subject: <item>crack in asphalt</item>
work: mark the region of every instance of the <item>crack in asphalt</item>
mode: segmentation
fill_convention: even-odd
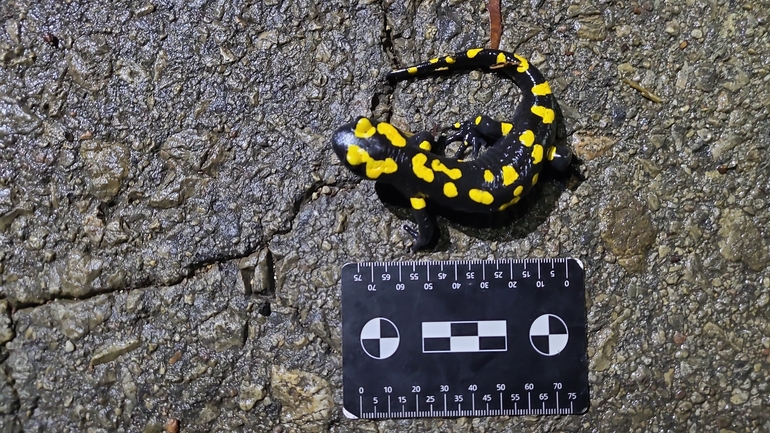
[[[385,122],[390,122],[393,113],[392,106],[392,98],[396,87],[386,80],[383,80],[383,82],[379,87],[372,97],[370,110],[374,116],[378,108],[384,101],[384,106],[382,113]],[[382,43],[382,48],[386,56],[390,62],[391,70],[398,67],[394,50],[392,31],[387,12],[384,7],[382,10],[383,16],[380,39]]]
[[[260,240],[254,242],[253,246],[242,253],[217,256],[204,260],[194,262],[180,267],[179,277],[170,280],[159,281],[150,276],[146,276],[136,284],[112,289],[96,291],[83,296],[56,295],[43,302],[18,303],[14,306],[9,302],[8,327],[13,330],[14,335],[11,339],[0,345],[0,349],[5,349],[9,343],[14,342],[18,335],[17,325],[13,315],[20,310],[37,308],[58,300],[87,301],[98,296],[108,295],[121,291],[130,291],[151,288],[164,288],[174,286],[193,276],[200,270],[214,264],[222,264],[248,257],[266,247],[274,237],[288,234],[294,230],[296,220],[305,204],[311,201],[314,194],[326,186],[338,189],[347,189],[354,188],[359,182],[348,180],[341,180],[333,182],[325,182],[320,180],[314,182],[303,191],[295,195],[289,216],[283,221],[282,227],[262,236]],[[385,81],[373,95],[371,110],[375,111],[380,104],[384,102],[385,108],[382,113],[385,117],[385,121],[390,121],[392,114],[392,108],[390,102],[396,87]],[[392,70],[398,66],[393,48],[392,32],[389,23],[387,12],[383,8],[382,35],[382,48],[390,61]],[[7,414],[13,417],[18,417],[21,407],[13,379],[6,362],[10,352],[3,350],[0,368],[6,369],[7,385],[16,398],[13,409]],[[268,250],[271,283],[274,287],[276,280],[276,276],[273,272],[275,259]],[[25,410],[36,410],[34,406]],[[1,300],[8,300],[4,296]]]
[[[124,290],[139,290],[152,287],[162,288],[169,287],[179,284],[185,279],[193,275],[199,270],[213,264],[223,264],[230,261],[242,259],[251,255],[267,246],[273,237],[290,233],[294,228],[294,223],[304,205],[310,201],[315,193],[325,186],[338,187],[347,183],[346,181],[329,183],[321,181],[316,181],[303,191],[295,196],[290,216],[287,220],[288,228],[276,230],[272,233],[263,237],[261,241],[257,242],[255,248],[250,248],[242,254],[225,255],[202,261],[191,263],[181,268],[182,271],[180,277],[169,282],[162,283],[149,281],[147,284],[96,292],[82,297],[56,296],[46,302],[21,305],[11,309],[8,317],[10,322],[9,328],[13,330],[14,337],[1,345],[0,348],[5,349],[6,345],[14,341],[18,335],[16,323],[13,319],[13,314],[18,310],[36,308],[57,300],[67,300],[86,301],[97,296],[107,295]],[[9,351],[3,350],[0,368],[6,369],[7,385],[16,397],[17,395],[15,407],[8,415],[14,417],[18,416],[21,408],[18,398],[18,392],[5,363],[9,355]],[[271,284],[274,288],[276,278],[274,271],[274,261],[272,254],[268,251]]]

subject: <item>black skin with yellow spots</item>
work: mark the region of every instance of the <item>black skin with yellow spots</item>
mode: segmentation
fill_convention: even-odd
[[[409,135],[384,122],[377,123],[363,116],[339,128],[332,137],[332,147],[345,166],[360,177],[390,184],[410,201],[418,228],[412,250],[416,251],[430,243],[436,232],[435,222],[429,211],[430,203],[468,213],[484,213],[501,211],[516,203],[531,190],[545,164],[561,171],[569,167],[573,152],[569,147],[553,144],[556,134],[558,106],[547,82],[539,71],[521,56],[493,49],[472,49],[460,54],[436,58],[424,63],[390,72],[387,79],[397,80],[444,71],[479,69],[488,72],[498,72],[512,79],[522,92],[522,99],[509,122],[499,122],[485,116],[454,124],[446,136],[446,143],[459,141],[463,144],[454,158],[431,152],[435,144],[433,136],[427,131]],[[460,159],[468,147],[472,147],[474,159],[466,161]],[[476,158],[482,146],[489,147]]]

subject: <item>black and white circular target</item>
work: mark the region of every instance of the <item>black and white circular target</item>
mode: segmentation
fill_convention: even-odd
[[[529,334],[532,347],[539,353],[546,356],[553,356],[559,354],[567,345],[569,338],[569,334],[568,329],[564,321],[558,316],[551,314],[544,314],[535,319],[530,328]]]
[[[382,317],[377,317],[368,321],[363,327],[360,334],[361,347],[368,356],[375,359],[384,359],[388,358],[394,354],[399,346],[400,336],[398,329],[392,321]]]

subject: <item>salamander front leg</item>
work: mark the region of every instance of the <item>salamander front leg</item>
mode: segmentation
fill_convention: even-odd
[[[407,138],[407,145],[416,146],[423,150],[431,152],[435,147],[435,139],[433,135],[428,131],[422,131],[412,135]]]
[[[426,201],[422,198],[414,197],[410,199],[412,210],[412,214],[417,225],[417,230],[408,225],[404,225],[404,229],[415,238],[411,248],[412,252],[416,252],[431,243],[434,238],[436,231],[436,223],[433,216],[426,208]]]

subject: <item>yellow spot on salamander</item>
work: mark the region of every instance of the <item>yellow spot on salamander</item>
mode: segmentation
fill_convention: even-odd
[[[542,161],[543,157],[543,147],[539,144],[535,144],[532,150],[532,152],[531,156],[534,164],[538,164]]]
[[[529,63],[527,59],[523,57],[516,54],[514,54],[514,56],[520,63],[520,64],[517,68],[518,73],[523,73],[527,71],[529,68]]]
[[[514,183],[519,177],[519,176],[515,168],[509,165],[507,165],[502,167],[503,181],[503,186],[508,186]]]
[[[446,57],[445,58],[445,62],[448,64],[453,64],[455,63],[455,59],[453,57],[449,56],[448,56]]]
[[[440,60],[437,58],[433,58],[429,60],[429,63],[434,64],[438,62]]]
[[[489,170],[485,170],[484,173],[484,178],[487,183],[489,183],[493,182],[495,178],[493,173]]]
[[[410,73],[411,74],[416,74],[417,72],[417,68],[413,66],[412,67],[407,69],[406,72]]]
[[[456,168],[450,169],[439,160],[436,159],[432,161],[431,166],[432,169],[437,172],[441,172],[447,175],[450,179],[454,180],[458,180],[462,177],[462,173],[460,169]]]
[[[532,130],[526,130],[521,133],[519,138],[521,143],[525,146],[529,147],[533,145],[535,140],[534,133]]]
[[[412,159],[412,169],[416,176],[421,179],[425,181],[431,183],[434,179],[434,172],[429,168],[424,165],[428,159],[426,155],[422,153],[417,153]]]
[[[424,150],[429,151],[432,149],[432,146],[430,142],[426,140],[424,141],[423,141],[419,144],[419,148]]]
[[[514,197],[512,200],[506,203],[505,203],[499,207],[499,210],[502,211],[504,210],[510,206],[515,204],[519,202],[520,198],[521,197]]]
[[[476,125],[479,125],[480,124],[482,120],[482,116],[477,116],[474,121]]]
[[[490,205],[494,201],[494,197],[490,192],[478,189],[470,189],[469,193],[469,197],[474,201],[486,205]]]
[[[461,128],[461,123],[458,122],[453,125],[455,129],[457,129]]]
[[[533,86],[531,90],[532,93],[537,96],[544,96],[548,95],[552,93],[548,82],[544,82]]]
[[[377,132],[385,136],[391,144],[397,147],[402,147],[406,146],[406,140],[397,129],[390,124],[382,122],[377,125]]]
[[[547,107],[535,105],[531,106],[531,112],[538,116],[542,118],[544,124],[548,124],[552,123],[555,118],[555,114],[553,110]]]
[[[512,129],[513,128],[513,124],[505,122],[502,122],[501,125],[501,132],[503,136],[507,135]]]
[[[413,209],[418,210],[424,209],[426,207],[426,203],[424,199],[418,197],[414,197],[409,200]]]
[[[455,184],[451,182],[448,182],[444,184],[443,191],[445,196],[449,198],[453,198],[457,196],[458,192]]]
[[[391,158],[387,158],[384,160],[372,160],[366,164],[366,173],[368,178],[372,179],[376,179],[382,174],[390,174],[396,171],[398,167],[395,161]]]
[[[369,119],[364,117],[358,121],[354,130],[354,135],[359,138],[368,138],[374,135],[376,130],[372,124]]]
[[[506,56],[504,53],[500,53],[497,55],[496,62],[496,63],[501,64],[505,63],[507,60]]]
[[[548,151],[547,153],[547,157],[548,161],[553,161],[555,157],[556,153],[556,146],[551,146]]]
[[[470,58],[474,58],[479,52],[483,50],[482,48],[477,48],[475,49],[471,49],[466,52],[467,57]]]
[[[520,197],[523,192],[524,188],[521,184],[514,189],[514,197],[520,198]]]
[[[532,185],[534,186],[537,182],[538,181],[539,173],[537,173],[533,176],[532,181]]]
[[[396,162],[391,158],[387,158],[384,160],[376,160],[371,157],[367,151],[355,145],[349,145],[346,157],[347,162],[352,166],[356,166],[361,164],[365,164],[365,174],[368,179],[376,179],[382,174],[390,174],[396,172],[398,167]]]

